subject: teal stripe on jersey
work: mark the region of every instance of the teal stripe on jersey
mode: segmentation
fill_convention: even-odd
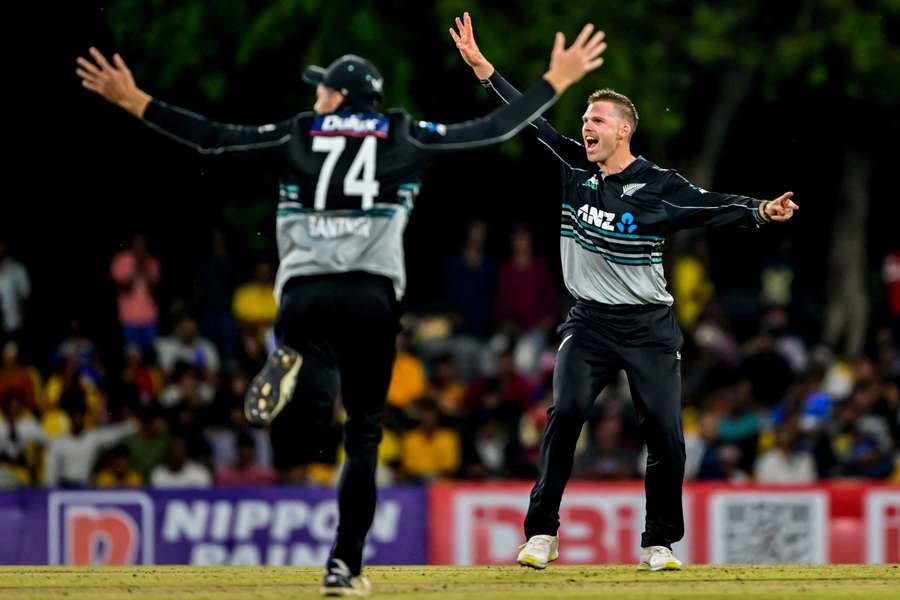
[[[362,216],[391,218],[396,213],[396,209],[381,209],[355,210],[342,210],[330,211],[326,214],[325,212],[307,208],[303,208],[284,207],[278,209],[276,214],[280,217],[296,214],[310,214],[317,213],[322,216],[337,217]]]
[[[570,212],[580,226],[595,232],[601,235],[614,238],[644,240],[661,241],[665,241],[665,238],[657,236],[652,236],[611,232],[585,223],[578,218],[577,210],[568,204],[563,203],[562,206],[564,210]]]
[[[638,266],[648,266],[652,264],[658,264],[662,263],[662,257],[657,257],[634,259],[627,259],[620,257],[607,254],[597,247],[579,236],[575,232],[566,230],[561,230],[560,235],[574,240],[584,249],[600,255],[609,262],[620,264]]]

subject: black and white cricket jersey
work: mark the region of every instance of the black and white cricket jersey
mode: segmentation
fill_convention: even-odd
[[[225,125],[154,99],[147,108],[143,118],[149,126],[207,155],[227,154],[255,160],[279,173],[280,183],[276,230],[280,260],[276,283],[276,297],[280,298],[284,286],[292,277],[362,271],[391,278],[398,299],[405,291],[403,233],[419,189],[427,160],[435,154],[476,148],[506,141],[556,101],[554,88],[542,79],[525,94],[486,116],[462,123],[446,125],[416,120],[399,108],[382,113],[345,113],[323,114],[303,113],[284,121],[258,126]]]
[[[759,200],[742,196],[709,192],[693,184],[674,170],[661,168],[640,156],[621,172],[605,176],[595,163],[588,161],[584,147],[581,143],[560,134],[542,117],[530,124],[539,141],[555,156],[562,169],[560,249],[565,285],[575,298],[606,304],[673,304],[673,299],[668,290],[662,263],[666,238],[679,229],[734,224],[757,227],[763,222],[758,213]],[[508,103],[519,97],[521,93],[496,72],[481,84],[502,101]]]

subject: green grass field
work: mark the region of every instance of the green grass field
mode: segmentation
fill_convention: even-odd
[[[475,598],[482,600],[556,598],[587,598],[656,600],[690,598],[740,598],[744,600],[786,598],[821,599],[856,598],[869,600],[900,599],[900,566],[786,566],[782,565],[748,566],[722,565],[690,567],[680,572],[637,573],[632,566],[554,566],[542,572],[516,567],[372,567],[367,570],[377,598],[422,598],[440,600]],[[4,599],[159,599],[174,600],[189,599],[246,600],[317,598],[321,569],[237,567],[120,567],[98,568],[59,567],[4,567],[0,569],[0,597]]]

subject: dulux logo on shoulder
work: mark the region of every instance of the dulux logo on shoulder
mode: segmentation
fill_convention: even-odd
[[[377,114],[339,114],[318,115],[314,120],[310,132],[311,136],[339,136],[358,137],[373,136],[387,138],[389,129],[389,122],[386,116]]]

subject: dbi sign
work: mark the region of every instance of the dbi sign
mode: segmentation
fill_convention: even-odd
[[[868,494],[865,500],[865,519],[867,526],[867,541],[866,556],[867,562],[874,564],[896,563],[900,562],[900,491],[894,490],[877,490]]]
[[[467,565],[476,564],[514,564],[517,550],[523,539],[522,529],[528,505],[529,493],[527,488],[510,486],[454,489],[445,486],[432,490],[431,532],[433,532],[431,562]],[[561,560],[568,563],[594,564],[601,563],[637,563],[644,518],[644,496],[642,491],[606,491],[599,493],[574,484],[564,497],[560,512],[561,527],[559,533],[562,546]],[[687,547],[683,543],[676,546],[676,553]],[[685,550],[679,556],[690,558]]]

